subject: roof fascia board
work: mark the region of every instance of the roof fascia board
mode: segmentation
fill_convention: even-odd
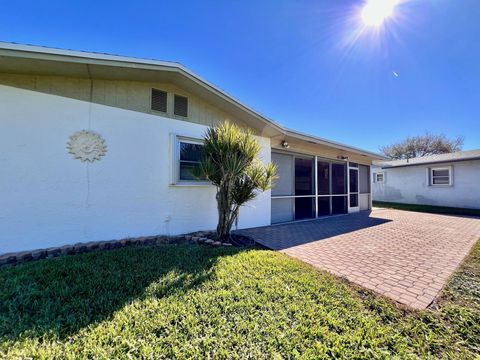
[[[55,59],[55,56],[59,57],[58,59],[63,60],[65,57],[73,59],[77,58],[79,62],[84,62],[85,59],[89,59],[95,61],[101,60],[127,63],[171,67],[182,68],[187,71],[180,63],[148,59],[120,56],[101,53],[77,51],[45,47],[37,46],[25,45],[10,43],[0,42],[0,54],[3,53],[8,56],[9,51],[12,56],[16,56],[20,53],[26,57],[51,60]]]
[[[382,155],[367,151],[354,147],[340,143],[318,137],[287,129],[286,132],[287,135],[301,140],[310,141],[319,144],[327,146],[336,148],[342,150],[351,152],[370,157],[378,159],[387,159]]]

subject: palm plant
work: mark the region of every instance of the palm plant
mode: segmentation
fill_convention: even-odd
[[[207,178],[216,188],[216,196],[218,211],[217,237],[221,241],[230,242],[230,234],[232,226],[238,217],[241,206],[255,198],[259,191],[265,191],[272,187],[272,182],[276,177],[276,168],[274,164],[270,163],[266,165],[262,164],[258,157],[261,148],[250,130],[244,130],[235,125],[228,122],[224,122],[218,126],[209,128],[204,136],[203,158],[195,172],[195,176]]]

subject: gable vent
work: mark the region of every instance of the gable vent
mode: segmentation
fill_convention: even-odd
[[[185,97],[177,95],[175,95],[174,98],[174,114],[180,116],[187,117],[188,115],[188,99]]]
[[[152,89],[151,100],[151,109],[157,111],[163,112],[167,112],[167,92],[155,89]]]

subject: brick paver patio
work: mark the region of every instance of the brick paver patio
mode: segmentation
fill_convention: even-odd
[[[269,248],[280,251],[319,268],[330,272],[416,309],[425,309],[436,297],[454,270],[458,267],[473,245],[480,237],[480,219],[476,218],[421,213],[387,209],[376,209],[369,212],[266,227],[242,230],[241,233],[254,237],[256,241]]]

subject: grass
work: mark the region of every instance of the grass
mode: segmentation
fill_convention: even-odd
[[[388,301],[281,254],[269,251],[203,247],[186,245],[169,245],[153,248],[130,248],[68,256],[0,269],[0,358],[239,358],[350,358],[354,359],[425,358],[473,358],[479,352],[480,296],[480,242],[464,267],[451,281],[437,311],[414,312],[399,308]]]
[[[396,203],[376,201],[373,201],[373,207],[391,208],[401,210],[413,211],[431,213],[442,214],[459,215],[476,216],[480,216],[480,210],[476,209],[459,208],[438,206],[424,205],[410,204]]]

